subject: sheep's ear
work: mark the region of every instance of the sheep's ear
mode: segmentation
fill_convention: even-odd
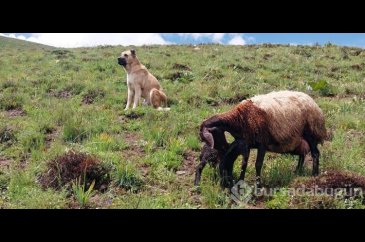
[[[213,149],[214,147],[214,139],[212,133],[206,128],[204,128],[202,132],[202,136],[204,137],[204,141],[206,142],[208,146]]]

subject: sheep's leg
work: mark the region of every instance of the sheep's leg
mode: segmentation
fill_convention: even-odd
[[[233,168],[234,162],[236,159],[238,155],[234,155],[237,153],[232,153],[233,157],[230,157],[229,161],[226,165],[226,176],[224,178],[223,183],[224,181],[224,186],[230,188],[234,185],[233,178]]]
[[[241,155],[240,141],[236,140],[229,146],[229,147],[219,167],[220,171],[220,173],[223,179],[221,184],[225,187],[232,187],[233,185],[233,168],[234,162],[237,158],[240,153]]]
[[[256,186],[257,188],[261,188],[261,170],[263,165],[264,157],[266,152],[265,148],[261,146],[258,149],[257,157],[255,165],[256,171]]]
[[[320,153],[317,147],[318,143],[312,136],[308,136],[308,134],[305,138],[309,145],[313,162],[313,165],[312,176],[317,176],[319,173],[319,161]]]
[[[319,173],[319,161],[320,153],[317,147],[317,144],[314,144],[313,147],[313,149],[311,145],[310,144],[311,148],[311,152],[313,161],[313,167],[312,174],[313,176],[317,176]]]
[[[242,160],[241,171],[239,180],[240,180],[244,181],[245,175],[246,170],[248,162],[250,151],[250,150],[247,146],[246,144],[243,148],[243,156]]]
[[[194,184],[196,186],[198,186],[200,182],[202,171],[204,168],[206,164],[206,161],[204,160],[197,166],[196,171],[196,172]]]
[[[301,174],[303,170],[304,160],[305,156],[303,155],[299,155],[299,158],[297,167],[295,171],[296,174]]]

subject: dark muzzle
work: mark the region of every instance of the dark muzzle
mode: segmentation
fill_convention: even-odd
[[[118,64],[124,66],[125,67],[127,63],[125,58],[121,57],[119,57],[118,60]]]

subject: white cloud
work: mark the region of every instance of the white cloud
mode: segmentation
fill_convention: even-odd
[[[255,41],[255,38],[250,36],[246,37],[241,33],[179,33],[178,36],[183,37],[190,37],[196,40],[203,38],[210,38],[211,42],[218,43],[222,44],[222,42],[226,43],[226,40],[223,39],[226,37],[232,37],[230,41],[228,41],[227,45],[244,45],[248,43],[249,42],[251,43]]]
[[[178,36],[187,37],[191,37],[196,40],[200,38],[211,38],[213,42],[217,42],[220,43],[222,39],[223,39],[226,34],[224,33],[178,33]]]
[[[152,33],[37,33],[30,36],[31,37],[26,37],[22,35],[8,34],[3,36],[25,40],[39,43],[52,46],[59,47],[88,47],[100,45],[134,45],[138,46],[142,45],[159,44],[161,45],[166,44],[171,44],[163,39],[160,34]]]
[[[26,40],[26,37],[22,35],[18,36],[17,38],[22,40]]]
[[[168,44],[175,44],[164,39],[163,34],[153,33],[35,33],[22,35],[11,33],[1,34],[0,35],[3,36],[20,39],[57,47],[64,47],[68,48],[77,47],[89,47],[101,45],[134,45],[138,46],[143,45],[157,44],[161,45]],[[185,42],[190,39],[198,40],[202,42],[215,43],[233,45],[244,45],[255,41],[254,37],[246,36],[241,33],[176,33],[173,41],[177,43]]]
[[[242,36],[236,36],[232,38],[228,43],[230,45],[245,45],[246,43],[246,42],[243,38]]]
[[[213,38],[212,38],[214,42],[220,42],[224,36],[226,34],[222,33],[214,33],[213,36]]]

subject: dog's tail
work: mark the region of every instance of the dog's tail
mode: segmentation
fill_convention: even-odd
[[[152,106],[158,110],[163,111],[168,111],[171,109],[166,107],[165,108],[161,107],[162,105],[167,106],[167,98],[164,92],[155,88],[152,88],[150,92],[150,98]]]

